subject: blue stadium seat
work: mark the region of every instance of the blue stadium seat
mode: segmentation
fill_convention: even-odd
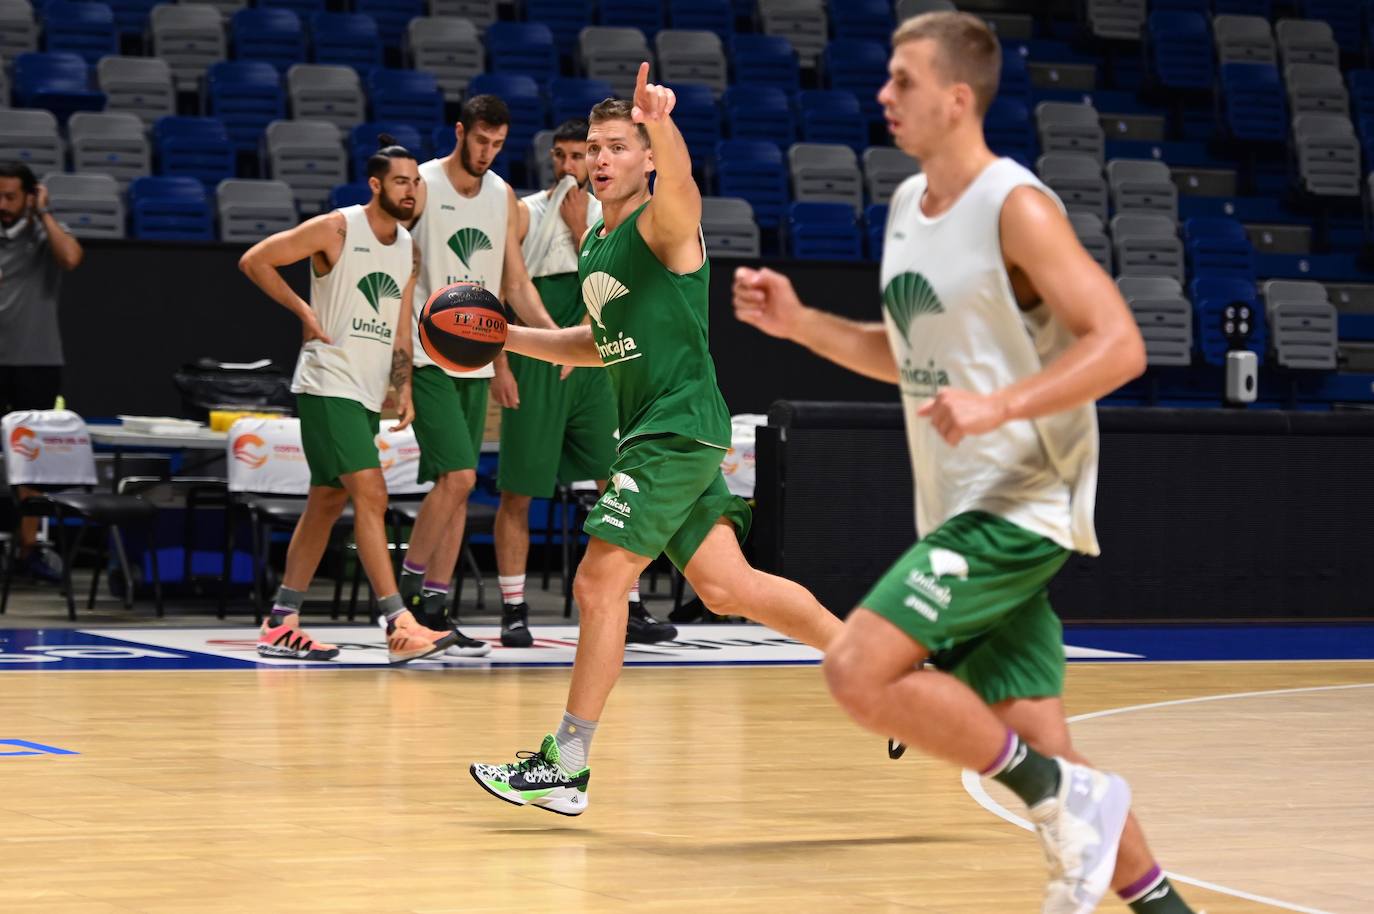
[[[1287,139],[1289,128],[1284,90],[1276,67],[1269,64],[1247,63],[1228,63],[1221,65],[1222,120],[1229,133],[1237,140],[1284,143]]]
[[[165,0],[110,0],[110,6],[113,12],[115,29],[119,36],[143,36],[148,30],[151,9]]]
[[[212,213],[205,185],[197,179],[188,177],[140,177],[130,183],[129,192],[132,237],[147,240],[188,240],[211,241],[214,237]]]
[[[154,148],[158,164],[157,171],[162,176],[191,178],[201,181],[210,191],[222,180],[234,177],[236,172],[235,150],[224,123],[213,117],[166,116],[157,120],[153,128]]]
[[[738,34],[735,39],[731,53],[731,60],[734,85],[771,86],[786,92],[797,92],[800,88],[800,70],[797,56],[790,42],[784,37],[774,35]]]
[[[429,131],[434,125],[444,123],[444,98],[434,76],[426,71],[374,69],[368,77],[367,83],[371,104],[372,117],[379,122],[410,124],[419,132]]]
[[[1355,114],[1361,116],[1374,116],[1374,69],[1355,69],[1346,72],[1350,100]]]
[[[208,69],[205,86],[206,113],[222,121],[235,148],[243,153],[256,150],[268,122],[286,117],[285,96],[277,69],[270,63],[258,60],[240,61],[215,63]]]
[[[282,73],[290,67],[306,60],[306,37],[299,15],[290,9],[259,8],[244,8],[232,15],[230,28],[232,53],[236,60],[261,61],[270,64]]]
[[[486,73],[474,77],[469,84],[467,97],[482,94],[493,94],[501,98],[509,108],[512,120],[504,149],[495,161],[492,169],[504,177],[509,176],[512,160],[523,158],[537,132],[547,126],[544,105],[538,86],[532,78],[527,75]]]
[[[864,213],[864,220],[868,258],[875,261],[880,261],[882,256],[886,222],[889,208],[887,204],[879,204],[875,203],[866,207]]]
[[[353,205],[367,205],[371,200],[372,194],[369,186],[366,182],[338,185],[331,189],[328,199],[328,208],[336,209]]]
[[[998,97],[1019,100],[1029,105],[1032,87],[1026,58],[1014,47],[1004,47],[1002,53],[1002,65],[1000,73]]]
[[[398,143],[407,149],[420,161],[427,160],[427,150],[420,131],[411,125],[402,123],[368,122],[356,126],[350,131],[348,142],[352,165],[352,179],[366,186],[366,161],[378,148],[380,134],[390,134]],[[448,132],[452,140],[452,127]]]
[[[991,150],[999,155],[1012,158],[1029,168],[1037,156],[1037,139],[1030,112],[1026,104],[1019,100],[999,97],[993,100],[985,117],[984,126],[985,137]]]
[[[615,97],[615,92],[606,80],[572,77],[560,77],[552,80],[549,85],[552,124],[556,126],[571,118],[587,118],[591,107],[609,97]],[[678,113],[675,108],[673,119],[677,120]]]
[[[850,145],[858,153],[868,146],[867,124],[854,94],[843,90],[803,90],[796,95],[796,106],[802,141],[808,142]]]
[[[720,36],[725,53],[729,54],[735,37],[735,14],[729,0],[668,0],[668,20],[673,29],[711,31]]]
[[[1255,277],[1254,250],[1240,221],[1230,218],[1203,218],[1187,219],[1184,225],[1185,248],[1190,272],[1194,277],[1231,277],[1254,281]]]
[[[1151,12],[1162,11],[1196,13],[1206,16],[1211,15],[1211,0],[1152,0],[1150,7]]]
[[[828,5],[833,34],[835,38],[873,41],[885,46],[890,42],[892,33],[895,27],[892,4],[886,0],[841,0]]]
[[[580,30],[592,22],[594,7],[592,0],[524,0],[525,18],[528,22],[544,24],[552,34],[559,56],[570,59],[576,49],[578,37]]]
[[[863,259],[863,245],[853,208],[846,203],[812,202],[794,202],[788,207],[786,228],[787,252],[797,259],[854,261]]]
[[[327,10],[326,0],[257,0],[256,8],[288,9],[297,14],[303,22],[308,21],[313,14]]]
[[[355,0],[353,7],[355,12],[372,16],[376,23],[384,45],[396,48],[400,47],[403,35],[410,20],[426,14],[425,0]]]
[[[85,60],[79,55],[66,52],[25,53],[15,57],[12,77],[14,100],[18,107],[47,108],[64,124],[68,115],[76,111],[103,110],[105,103],[105,94],[91,89],[90,70]]]
[[[781,151],[777,145],[768,141],[735,139],[719,142],[716,152],[717,195],[743,198],[751,204],[757,222],[761,228],[775,229],[779,226],[789,199],[788,175]]]
[[[830,88],[849,91],[858,99],[861,110],[870,124],[883,124],[882,108],[875,95],[887,79],[887,63],[888,53],[884,46],[874,41],[855,39],[836,39],[826,45],[821,58],[821,69]]]
[[[1212,11],[1215,15],[1252,15],[1267,19],[1271,19],[1273,15],[1273,0],[1213,0]]]
[[[383,45],[375,20],[368,15],[337,12],[315,13],[311,18],[312,58],[315,63],[351,66],[364,77],[371,68],[383,65]]]
[[[1224,365],[1226,353],[1229,349],[1226,334],[1226,325],[1230,321],[1232,330],[1238,333],[1243,331],[1242,323],[1248,324],[1248,337],[1245,348],[1256,353],[1259,363],[1263,364],[1267,350],[1267,325],[1264,309],[1258,300],[1255,284],[1252,280],[1232,277],[1199,277],[1190,282],[1189,291],[1194,305],[1195,327],[1194,337],[1206,363],[1215,366]]]
[[[716,146],[722,138],[720,111],[711,88],[701,84],[669,84],[676,96],[676,103],[673,113],[673,120],[683,135],[694,163],[705,172],[713,162]]]
[[[605,26],[638,28],[643,32],[651,47],[657,31],[662,28],[663,18],[663,9],[659,0],[599,0],[599,24]]]
[[[1147,54],[1155,80],[1159,86],[1172,90],[1212,90],[1214,78],[1212,40],[1206,16],[1196,13],[1154,11],[1148,18],[1146,33]]]
[[[452,153],[456,145],[456,134],[453,126],[445,124],[434,127],[430,135],[432,153],[434,158],[442,158]]]
[[[560,73],[559,53],[550,28],[540,23],[495,22],[488,26],[485,36],[491,73],[524,75],[530,77],[540,86],[545,86]]]
[[[1332,28],[1336,42],[1342,52],[1351,55],[1359,54],[1362,49],[1362,11],[1359,4],[1353,0],[1296,0],[1297,13],[1300,18],[1326,21]]]
[[[88,63],[94,64],[102,57],[118,53],[118,37],[113,9],[104,2],[72,2],[68,0],[50,0],[43,8],[43,18],[46,49],[51,52],[67,52],[79,55]]]
[[[796,138],[796,124],[788,96],[783,90],[769,86],[737,86],[728,88],[721,99],[728,131],[732,139],[756,139],[767,140],[779,146],[789,146]]]

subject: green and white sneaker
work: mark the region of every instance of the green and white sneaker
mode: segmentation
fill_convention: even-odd
[[[554,735],[545,735],[539,752],[518,751],[516,762],[503,765],[471,764],[470,772],[475,781],[490,794],[515,805],[531,805],[566,816],[576,816],[584,812],[588,806],[587,789],[591,770],[585,767],[573,775],[566,775],[559,766],[559,754]]]

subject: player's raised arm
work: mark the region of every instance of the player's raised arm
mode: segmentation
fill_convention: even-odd
[[[319,339],[328,344],[332,342],[320,327],[309,304],[292,290],[280,273],[280,268],[321,254],[325,263],[317,265],[319,273],[327,272],[339,259],[346,234],[345,220],[340,212],[334,211],[313,218],[293,228],[273,235],[258,242],[240,257],[239,268],[267,295],[297,316],[302,322],[305,340]]]
[[[641,234],[663,261],[664,250],[686,242],[696,246],[702,211],[701,194],[692,175],[691,157],[684,139],[671,117],[677,99],[669,87],[648,83],[649,63],[643,62],[638,72],[631,115],[633,121],[643,126],[648,134],[656,174],[653,197],[639,222]]]
[[[737,318],[772,336],[792,341],[845,368],[873,379],[895,384],[899,382],[899,375],[888,340],[886,328],[882,322],[858,322],[808,307],[800,301],[789,279],[784,275],[770,269],[738,267],[733,286],[733,302]]]

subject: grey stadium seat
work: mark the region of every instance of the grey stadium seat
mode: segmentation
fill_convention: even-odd
[[[292,121],[278,120],[269,124],[264,135],[270,174],[274,178],[290,185],[301,212],[314,213],[323,209],[332,188],[347,181],[348,157],[344,149],[340,129],[328,121]]]
[[[295,64],[287,72],[287,92],[293,119],[327,121],[343,129],[350,128],[366,120],[366,102],[357,71],[347,66],[308,64]]]
[[[632,97],[640,62],[649,61],[651,65],[650,79],[653,79],[653,59],[643,33],[638,28],[589,26],[582,29],[579,34],[577,56],[582,73],[589,78],[602,79],[609,83],[619,97],[628,98]]]
[[[758,14],[764,33],[788,38],[796,52],[801,66],[807,68],[814,68],[828,40],[828,21],[823,0],[758,0]]]
[[[1338,114],[1300,114],[1293,119],[1293,142],[1297,157],[1299,175],[1304,189],[1313,195],[1350,197],[1359,195],[1362,180],[1360,143],[1349,118]]]
[[[1111,241],[1107,236],[1102,220],[1096,214],[1080,211],[1070,211],[1067,216],[1080,242],[1099,265],[1110,275],[1112,271]]]
[[[1340,52],[1331,27],[1327,22],[1319,20],[1279,19],[1275,26],[1275,35],[1279,51],[1284,65],[1303,63],[1340,66]]]
[[[728,69],[722,44],[718,35],[710,31],[664,29],[658,32],[655,40],[659,81],[666,83],[695,83],[709,86],[718,98],[724,92],[728,81]]]
[[[1092,105],[1058,102],[1041,102],[1035,109],[1036,124],[1043,152],[1078,152],[1092,156],[1100,165],[1104,159],[1105,137],[1098,112]]]
[[[1300,369],[1334,370],[1337,366],[1337,311],[1328,299],[1325,287],[1314,282],[1268,281],[1262,286],[1273,352],[1279,365],[1289,368]]]
[[[1115,281],[1124,298],[1160,298],[1183,295],[1183,289],[1178,280],[1168,276],[1156,276],[1122,275]]]
[[[226,21],[231,18],[234,13],[241,9],[245,8],[249,5],[248,0],[200,0],[198,1],[214,7],[221,13],[222,18]]]
[[[1193,333],[1193,317],[1191,305],[1184,296],[1179,283],[1170,277],[1143,277],[1123,276],[1116,281],[1139,326],[1146,347],[1147,365],[1186,366],[1192,362]]]
[[[1176,219],[1178,211],[1178,190],[1172,179],[1170,169],[1162,162],[1154,160],[1130,160],[1120,159],[1107,162],[1106,172],[1113,208],[1116,212],[1137,211],[1161,212]]]
[[[119,185],[111,176],[103,174],[69,174],[55,173],[43,179],[49,194],[49,206],[54,216],[79,238],[125,238],[125,210]]]
[[[406,49],[414,68],[432,73],[444,94],[446,101],[457,102],[461,100],[471,78],[484,71],[484,51],[477,28],[471,20],[458,18],[416,17],[408,25],[406,35]]]
[[[1350,106],[1348,93],[1341,72],[1333,66],[1319,64],[1295,63],[1285,67],[1284,74],[1291,113],[1327,113],[1348,115]]]
[[[946,11],[957,11],[956,5],[950,0],[898,0],[896,11],[898,22],[927,12]]]
[[[1184,278],[1184,251],[1182,242],[1178,236],[1176,222],[1165,215],[1151,213],[1123,213],[1112,217],[1111,230],[1118,273],[1124,276],[1169,276],[1181,285]]]
[[[1099,39],[1136,41],[1140,39],[1146,16],[1146,0],[1087,0],[1087,18],[1090,30],[1093,36]]]
[[[117,181],[122,192],[134,178],[151,174],[151,150],[142,120],[130,112],[76,112],[71,115],[68,124],[74,170],[79,172],[108,174]]]
[[[1089,155],[1073,152],[1060,152],[1043,155],[1036,161],[1036,174],[1058,195],[1069,212],[1084,212],[1094,215],[1101,222],[1106,222],[1108,210],[1108,189],[1099,163]]]
[[[863,199],[862,179],[854,151],[848,146],[833,144],[796,143],[789,148],[788,157],[794,201],[842,202],[851,204],[857,213],[861,211]]]
[[[702,227],[709,257],[745,257],[756,258],[760,256],[760,233],[750,204],[741,198],[704,197],[702,203]]]
[[[107,97],[106,111],[124,111],[138,116],[147,127],[159,118],[176,113],[176,94],[171,69],[166,61],[158,58],[108,56],[100,59],[97,65],[97,77],[100,89]]]
[[[226,40],[224,24],[219,10],[207,4],[160,4],[152,9],[150,16],[150,30],[153,41],[153,55],[167,61],[172,71],[175,84],[180,92],[198,90],[200,80],[208,66],[226,58]]]
[[[63,147],[56,118],[50,111],[38,109],[0,109],[0,160],[14,160],[25,163],[38,175],[63,170]]]
[[[470,20],[479,30],[483,30],[498,18],[497,0],[429,0],[429,14],[433,17],[458,17]]]
[[[1258,16],[1236,15],[1219,15],[1213,18],[1213,32],[1219,63],[1242,62],[1265,63],[1273,64],[1277,62],[1275,41],[1268,20]]]
[[[550,154],[553,143],[554,129],[545,129],[537,132],[532,139],[528,156],[528,163],[531,168],[526,172],[536,174],[540,189],[551,187],[554,183],[554,168]]]
[[[37,50],[39,30],[31,4],[26,0],[0,0],[0,58],[11,61],[20,54]],[[8,102],[7,94],[3,101]]]
[[[865,149],[862,159],[866,187],[871,202],[887,204],[897,187],[910,176],[920,172],[920,164],[914,159],[894,147],[882,147],[875,146]]]
[[[253,243],[272,234],[294,227],[299,221],[292,188],[281,180],[257,180],[227,179],[219,182],[217,190],[219,236],[222,241],[230,242]]]

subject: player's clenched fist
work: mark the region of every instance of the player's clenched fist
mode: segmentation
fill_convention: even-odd
[[[733,305],[738,319],[770,335],[786,339],[792,338],[805,309],[796,294],[791,282],[786,276],[767,268],[757,269],[740,267],[736,269],[733,287]]]

